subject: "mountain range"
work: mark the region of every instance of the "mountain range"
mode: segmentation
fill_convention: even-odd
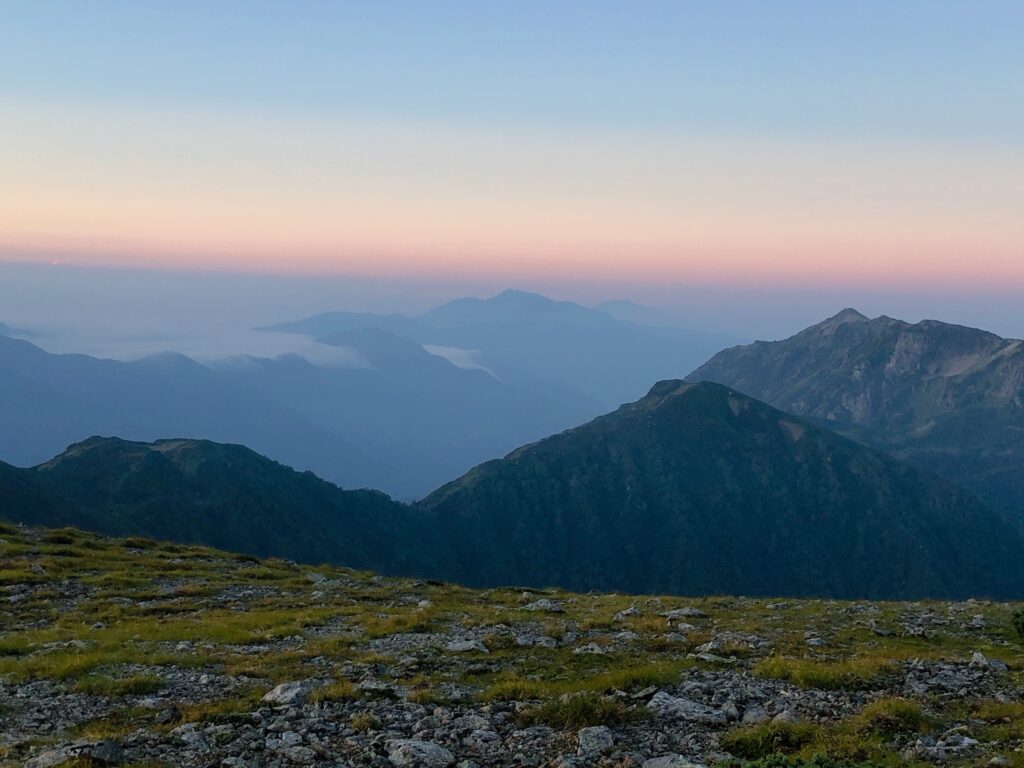
[[[324,342],[343,347],[362,364],[350,367],[315,365],[300,357],[246,358],[208,366],[171,353],[126,363],[80,355],[52,355],[27,341],[0,336],[0,460],[26,467],[48,459],[68,445],[98,434],[148,441],[172,435],[246,445],[274,459],[348,487],[376,487],[402,498],[416,498],[482,461],[502,455],[522,444],[592,417],[599,410],[554,386],[544,386],[522,375],[500,380],[487,371],[461,368],[417,344],[384,331],[366,330],[336,334]]]
[[[320,339],[345,331],[376,328],[406,337],[444,353],[470,356],[479,366],[497,373],[503,380],[512,370],[540,382],[549,382],[574,395],[588,405],[594,404],[590,416],[640,397],[655,380],[681,377],[731,342],[727,337],[634,321],[657,322],[658,313],[628,302],[610,302],[595,309],[518,290],[509,290],[487,299],[461,298],[416,316],[333,312],[267,327],[268,331],[297,333]]]
[[[0,326],[0,460],[26,467],[45,461],[69,445],[95,435],[115,435],[129,440],[150,441],[171,436],[243,444],[266,456],[348,488],[374,487],[405,500],[416,499],[485,460],[500,457],[522,444],[581,423],[640,394],[658,377],[682,375],[723,346],[719,337],[645,326],[614,316],[627,311],[637,316],[651,313],[636,304],[616,303],[600,310],[519,291],[507,291],[489,299],[459,299],[417,316],[332,313],[281,326],[276,330],[309,334],[325,353],[311,356],[238,357],[205,364],[173,352],[126,362],[73,354],[51,354],[24,339],[24,332]]]
[[[870,319],[853,309],[848,309],[783,341],[754,343],[724,350],[691,374],[688,381],[716,381],[798,416],[811,419],[831,429],[964,485],[989,503],[1006,510],[1024,523],[1024,343],[980,330],[929,320],[913,324],[884,316]]]
[[[309,474],[297,472],[242,447],[183,439],[143,444],[99,437],[75,445],[56,458],[31,469],[0,467],[0,515],[16,522],[77,526],[113,534],[138,534],[312,562],[327,561],[388,572],[454,580],[473,585],[567,586],[639,592],[779,594],[848,597],[1008,596],[1021,587],[1021,539],[997,514],[959,487],[719,385],[676,381],[657,383],[645,397],[584,425],[520,448],[505,458],[483,464],[414,505],[401,504],[373,491],[344,491]]]

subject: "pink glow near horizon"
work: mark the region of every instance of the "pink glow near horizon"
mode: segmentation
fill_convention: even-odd
[[[918,244],[916,250],[873,243],[826,251],[813,244],[780,248],[754,243],[691,245],[674,248],[647,244],[612,246],[541,245],[505,250],[482,246],[434,250],[368,245],[307,246],[297,243],[293,249],[261,247],[255,244],[227,244],[213,249],[181,243],[38,237],[12,238],[0,236],[0,261],[50,263],[65,265],[301,275],[355,276],[376,278],[502,280],[512,284],[525,280],[584,281],[613,284],[619,282],[639,284],[678,283],[734,284],[738,286],[834,287],[939,290],[973,289],[998,292],[1024,290],[1024,261],[1011,246],[997,252],[991,244]]]
[[[246,121],[224,116],[124,114],[114,121],[106,114],[42,107],[0,115],[12,139],[0,153],[0,260],[165,268],[404,277],[585,280],[645,283],[680,281],[756,284],[959,287],[999,290],[1024,287],[1024,159],[971,147],[778,142],[703,137],[508,135],[472,128],[413,125],[381,131],[379,126]]]

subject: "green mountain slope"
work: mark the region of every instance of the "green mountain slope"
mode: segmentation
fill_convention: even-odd
[[[1024,520],[1024,343],[974,329],[932,321],[911,324],[883,316],[870,320],[852,309],[843,312],[784,341],[756,343],[724,350],[689,376],[687,380],[719,382],[796,415],[815,419],[842,433],[966,485],[985,500],[1008,509]]]
[[[426,498],[420,505],[431,512],[458,556],[442,565],[445,576],[472,584],[524,583],[646,592],[915,597],[931,595],[1008,594],[1020,583],[1020,542],[1005,523],[960,488],[719,385],[668,381],[657,384],[645,398],[578,428],[525,447],[502,460],[486,463]]]
[[[199,543],[262,556],[273,555],[308,562],[332,562],[393,572],[421,568],[413,524],[405,507],[377,491],[345,491],[309,473],[299,473],[242,447],[197,440],[164,440],[153,443],[128,442],[114,438],[93,438],[74,445],[55,459],[26,471],[4,465],[0,473],[0,515],[15,522],[53,526],[71,525],[112,535],[141,535],[182,542]]]

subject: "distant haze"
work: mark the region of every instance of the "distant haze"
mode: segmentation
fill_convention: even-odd
[[[177,351],[205,361],[241,355],[273,356],[295,352],[322,364],[352,364],[344,350],[331,349],[302,336],[256,332],[251,329],[329,311],[418,313],[460,296],[488,297],[512,286],[502,282],[440,281],[190,272],[0,263],[0,323],[34,332],[33,342],[52,352],[78,352],[130,360],[162,351]],[[677,285],[616,284],[532,280],[513,286],[588,305],[631,299],[642,307],[608,306],[608,311],[633,322],[686,328],[742,340],[783,338],[850,305],[870,316],[886,314],[911,321],[930,318],[979,327],[1009,337],[1024,338],[1024,307],[1015,291],[975,293],[966,292],[796,289],[783,286],[771,289],[715,284]]]

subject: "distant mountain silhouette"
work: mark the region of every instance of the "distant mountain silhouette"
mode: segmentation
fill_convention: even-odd
[[[986,500],[1010,510],[1024,523],[1024,341],[1001,338],[985,331],[929,320],[913,324],[883,316],[871,320],[853,309],[848,309],[781,342],[760,342],[725,350],[687,377],[692,381],[706,380],[722,383],[794,414],[818,420],[830,428],[964,484]]]
[[[415,498],[486,459],[501,456],[522,443],[581,422],[597,413],[597,406],[557,386],[541,384],[517,372],[499,371],[501,380],[483,370],[464,370],[424,350],[419,344],[383,331],[367,330],[336,335],[325,342],[351,348],[367,363],[365,368],[318,367],[296,356],[273,359],[249,358],[210,368],[181,355],[167,354],[134,362],[103,360],[82,355],[52,355],[23,340],[0,338],[0,460],[27,467],[51,457],[69,444],[99,433],[146,441],[170,435],[244,444],[270,457],[348,487],[376,487],[403,498]]]
[[[0,322],[0,337],[13,337],[30,338],[36,335],[33,332],[28,330],[12,327],[4,323]]]
[[[104,360],[82,355],[52,355],[28,342],[0,337],[0,425],[0,459],[25,467],[43,461],[74,442],[94,434],[113,434],[132,439],[150,440],[169,434],[247,444],[290,464],[313,470],[346,485],[381,486],[390,472],[384,464],[369,457],[344,438],[302,418],[296,411],[231,383],[226,377],[185,357],[171,353],[135,362]]]
[[[509,290],[488,299],[461,298],[414,317],[335,312],[269,327],[265,330],[300,333],[316,338],[363,328],[378,328],[408,337],[424,344],[478,351],[481,363],[488,369],[514,371],[537,382],[554,381],[567,390],[580,391],[582,400],[598,404],[589,416],[641,396],[655,379],[681,376],[717,352],[729,340],[720,336],[676,329],[647,327],[618,318],[603,310],[584,307],[573,302],[552,300],[534,293]]]
[[[382,488],[403,498],[417,498],[483,460],[503,455],[519,445],[587,420],[598,407],[553,386],[543,386],[518,373],[498,369],[499,378],[484,370],[465,370],[425,350],[419,343],[379,329],[363,329],[338,332],[321,341],[355,351],[367,364],[366,368],[344,369],[318,367],[296,357],[256,361],[219,372],[233,385],[289,407],[303,418],[358,445],[366,453],[387,462],[395,471]]]

